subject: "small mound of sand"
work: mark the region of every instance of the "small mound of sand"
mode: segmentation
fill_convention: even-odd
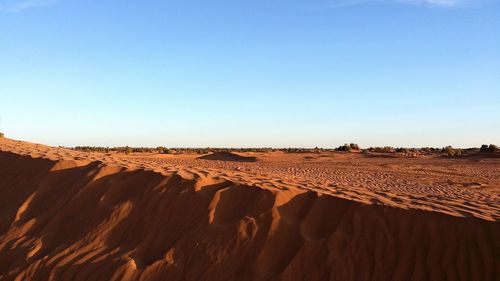
[[[256,162],[257,158],[256,157],[242,156],[234,153],[228,152],[216,152],[211,154],[199,157],[196,159],[211,160],[225,161],[240,162]]]

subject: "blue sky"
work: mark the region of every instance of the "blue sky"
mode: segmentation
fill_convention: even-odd
[[[221,1],[184,1],[0,0],[0,128],[8,137],[54,145],[115,145],[189,147],[223,146],[330,147],[353,141],[363,146],[478,146],[483,143],[500,143],[500,1],[432,0],[385,0],[307,1],[285,0]]]

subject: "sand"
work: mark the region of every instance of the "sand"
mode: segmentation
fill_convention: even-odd
[[[258,159],[254,156],[243,156],[235,153],[229,152],[217,152],[201,156],[195,159],[206,160],[222,161],[227,162],[256,162],[257,160]]]
[[[182,155],[87,153],[12,140],[0,138],[0,280],[497,280],[500,273],[500,159],[494,155],[448,158],[437,156],[405,157],[379,153],[247,153],[209,156],[199,159],[200,155]]]

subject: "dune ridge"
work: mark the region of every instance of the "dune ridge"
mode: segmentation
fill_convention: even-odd
[[[211,154],[198,157],[197,159],[209,160],[222,161],[243,162],[256,162],[258,158],[254,157],[242,156],[235,153],[229,152],[216,152]]]
[[[467,218],[436,212],[356,201],[311,189],[283,188],[245,184],[215,175],[173,166],[167,172],[107,164],[103,162],[66,156],[24,155],[3,150],[0,154],[0,257],[0,280],[495,280],[498,276],[500,249],[500,230],[498,222],[471,216]]]

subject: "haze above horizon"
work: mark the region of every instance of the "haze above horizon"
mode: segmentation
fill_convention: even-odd
[[[467,147],[500,142],[500,1],[434,0],[256,1],[191,1],[0,0],[0,129],[7,137],[53,145],[210,147],[334,147],[351,141],[363,146],[441,147],[448,145]]]

